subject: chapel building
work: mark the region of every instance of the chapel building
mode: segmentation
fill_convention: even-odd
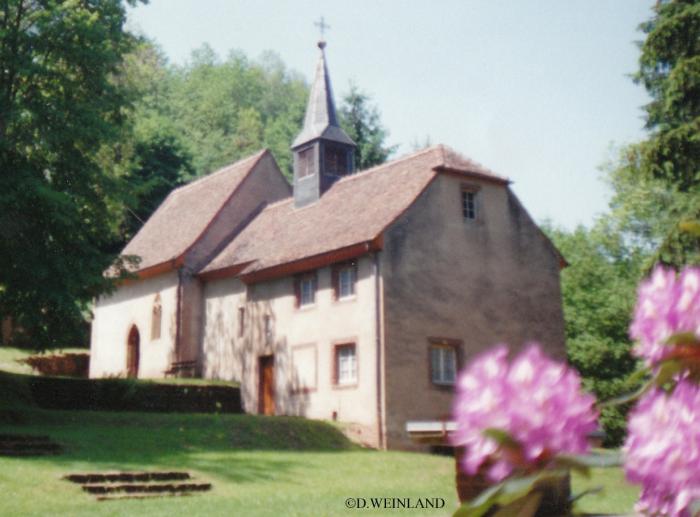
[[[294,167],[293,186],[287,181],[266,149],[172,191],[121,253],[141,258],[133,279],[122,282],[115,291],[96,300],[92,327],[90,377],[124,376],[154,379],[173,374],[239,382],[246,412],[301,416],[341,421],[355,440],[378,448],[413,448],[405,429],[407,421],[445,419],[450,413],[458,370],[471,356],[501,341],[518,347],[537,339],[551,355],[564,359],[564,330],[559,275],[565,261],[510,190],[508,180],[441,144],[364,171],[354,171],[354,141],[339,127],[325,56],[323,42],[302,130],[293,143]]]

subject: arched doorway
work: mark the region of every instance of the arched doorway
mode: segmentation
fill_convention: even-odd
[[[140,336],[137,326],[133,325],[130,330],[127,343],[127,377],[132,378],[136,378],[138,375],[140,349]]]

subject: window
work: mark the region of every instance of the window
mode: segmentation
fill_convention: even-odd
[[[327,146],[324,150],[325,162],[325,174],[332,175],[344,175],[348,173],[348,153],[345,149]]]
[[[298,276],[295,280],[296,302],[297,307],[301,307],[313,305],[315,303],[316,281],[316,276],[315,272]]]
[[[357,275],[357,266],[355,262],[334,266],[332,273],[333,279],[334,296],[336,300],[351,298],[355,295],[355,287]]]
[[[463,216],[465,220],[476,220],[477,216],[477,192],[469,190],[462,190],[462,206]]]
[[[239,306],[238,311],[238,336],[241,337],[244,335],[245,329],[245,308]]]
[[[155,298],[152,310],[151,333],[151,341],[160,339],[161,335],[162,319],[162,312],[161,299],[158,293]]]
[[[430,348],[431,374],[431,379],[434,384],[451,386],[455,384],[457,363],[457,350],[455,345],[432,344]]]
[[[344,344],[336,345],[334,349],[335,353],[334,384],[339,386],[352,385],[357,384],[357,371],[356,348],[354,343]]]
[[[300,151],[299,150],[297,161],[298,159],[298,177],[302,178],[313,174],[313,147],[309,147]]]

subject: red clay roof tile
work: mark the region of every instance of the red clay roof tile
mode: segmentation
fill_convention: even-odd
[[[375,239],[412,204],[441,169],[481,177],[489,177],[496,181],[508,182],[489,170],[444,146],[435,146],[409,156],[340,179],[313,204],[296,209],[292,198],[269,205],[201,271],[206,273],[249,262],[242,274],[248,274]]]
[[[263,155],[268,151],[263,150],[253,155],[196,180],[188,184],[173,190],[123,250],[121,255],[133,255],[141,257],[137,270],[142,270],[178,258],[197,242],[208,225]]]

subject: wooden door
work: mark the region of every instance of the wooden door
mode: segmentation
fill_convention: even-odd
[[[258,410],[260,414],[267,415],[275,415],[275,400],[274,377],[274,355],[259,356],[259,397]]]
[[[130,330],[127,343],[127,377],[136,378],[138,375],[140,349],[140,337],[138,329],[134,324]]]

